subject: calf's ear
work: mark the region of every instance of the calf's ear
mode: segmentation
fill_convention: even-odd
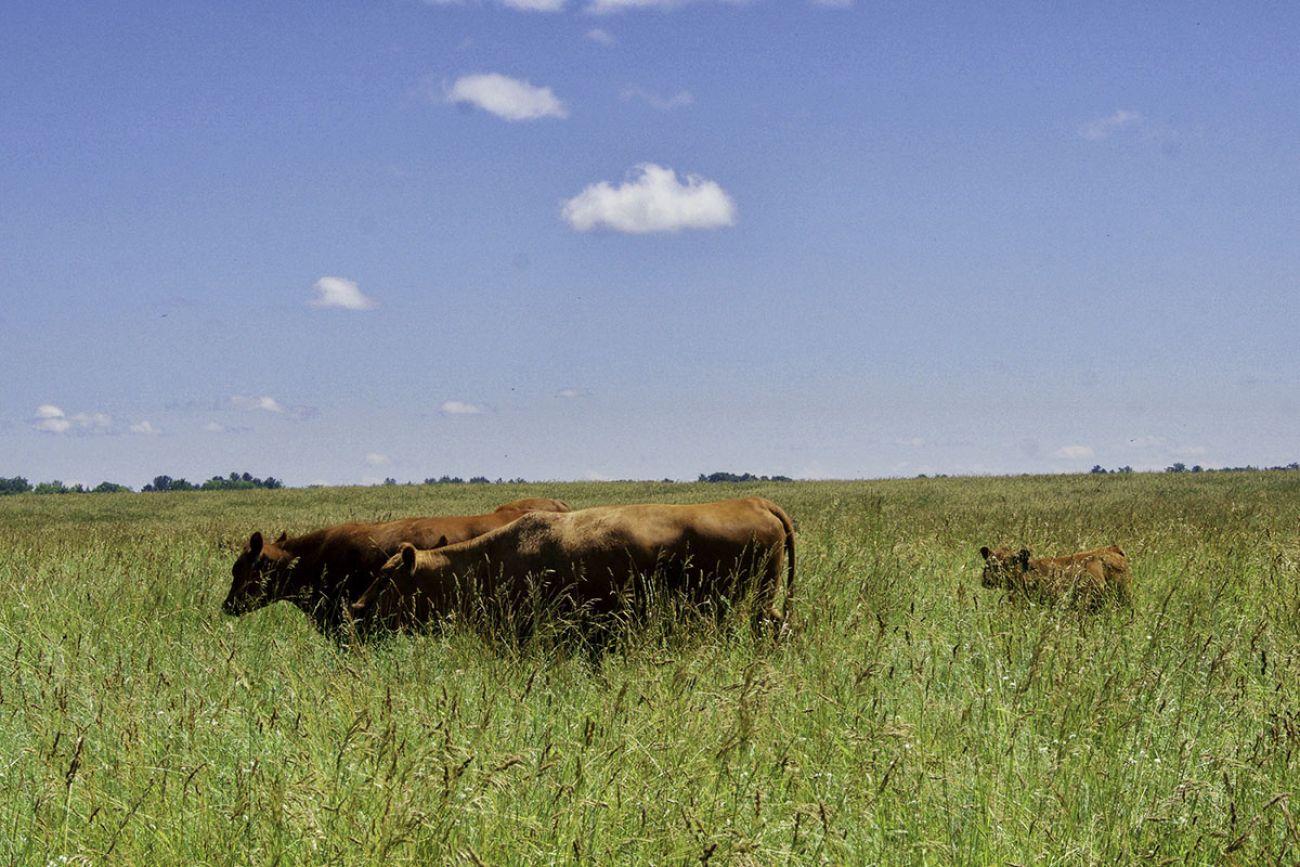
[[[431,547],[434,549],[440,548],[448,545],[448,540],[446,535],[442,535],[436,543]]]
[[[262,535],[259,531],[254,531],[250,537],[249,542],[249,550],[255,558],[261,553],[264,543]]]
[[[416,559],[416,549],[411,543],[402,543],[400,551],[403,564],[408,571],[413,573],[415,569]]]
[[[980,552],[983,558],[983,559],[987,560],[991,552],[987,546],[983,546],[980,548]]]
[[[275,544],[280,545],[287,541],[287,531],[283,531],[277,539]]]
[[[1018,553],[1018,558],[1024,571],[1028,571],[1029,567],[1030,551],[1026,548],[1022,548]]]

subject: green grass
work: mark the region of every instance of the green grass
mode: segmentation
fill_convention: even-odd
[[[385,488],[0,498],[0,863],[255,864],[815,863],[1294,863],[1300,851],[1300,701],[1300,474],[1259,473],[722,485],[599,484]],[[479,511],[521,495],[559,496],[577,507],[609,502],[709,500],[751,492],[773,497],[799,522],[796,632],[777,648],[753,637],[744,621],[671,630],[658,623],[594,666],[582,655],[557,655],[542,642],[503,652],[467,631],[397,638],[349,653],[324,640],[285,602],[236,620],[219,613],[236,547],[254,530],[299,532],[341,520]],[[1113,542],[1130,554],[1135,606],[1094,615],[1006,602],[979,587],[979,545],[1008,543],[1057,554]]]

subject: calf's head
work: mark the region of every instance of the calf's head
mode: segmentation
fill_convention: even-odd
[[[236,616],[256,610],[270,603],[287,597],[291,592],[292,571],[296,558],[282,547],[288,536],[284,533],[274,542],[265,542],[260,532],[254,532],[232,567],[232,584],[222,608],[226,614]]]
[[[1022,579],[1024,574],[1029,571],[1030,551],[1023,548],[1016,552],[1007,547],[992,549],[985,546],[979,550],[985,562],[982,575],[982,586],[986,588],[1009,588]]]

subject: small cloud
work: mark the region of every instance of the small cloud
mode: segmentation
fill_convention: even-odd
[[[592,28],[585,33],[586,38],[601,45],[608,47],[615,45],[617,41],[613,35],[603,28]]]
[[[372,452],[366,454],[364,460],[367,465],[373,467],[386,466],[392,463],[390,458],[382,453]]]
[[[924,446],[926,441],[923,438],[919,437],[903,438],[895,439],[895,444],[914,448],[920,448]]]
[[[55,405],[43,404],[36,409],[33,420],[33,426],[42,431],[59,434],[66,432],[72,427],[72,423],[67,419],[63,410]]]
[[[440,405],[439,411],[444,415],[473,415],[484,413],[484,408],[480,405],[457,400],[449,400]]]
[[[144,435],[156,435],[160,433],[160,430],[152,425],[151,421],[145,420],[130,425],[128,429],[130,433]]]
[[[78,413],[69,418],[80,429],[91,432],[107,432],[112,426],[113,419],[110,415],[100,412],[93,412],[89,413]]]
[[[1052,456],[1069,460],[1078,460],[1091,459],[1094,455],[1094,451],[1090,446],[1084,445],[1066,445],[1054,451]]]
[[[375,307],[373,300],[363,294],[356,283],[341,277],[325,276],[313,284],[318,296],[309,302],[310,306],[337,308],[352,310],[366,310]]]
[[[203,427],[204,431],[212,433],[222,433],[228,430],[226,426],[214,421],[208,421]]]
[[[637,100],[642,101],[659,111],[668,111],[678,108],[688,106],[694,103],[693,97],[688,91],[682,90],[670,97],[665,97],[632,85],[623,89],[620,95],[623,101]]]
[[[562,216],[577,231],[586,232],[604,228],[617,232],[637,234],[679,231],[685,229],[712,229],[731,225],[735,222],[736,208],[730,197],[717,183],[695,175],[687,175],[685,184],[681,182],[673,169],[647,163],[634,167],[625,183],[615,186],[603,181],[589,186],[562,206]]]
[[[596,471],[591,469],[587,469],[584,474],[585,479],[589,481],[605,482],[614,481],[615,477],[602,473]]]
[[[71,432],[81,434],[109,433],[112,429],[113,420],[111,415],[100,412],[79,413],[71,415],[66,414],[62,408],[52,404],[41,404],[34,412],[32,422],[34,428],[47,433],[60,434]]]
[[[852,7],[855,0],[812,0],[813,5],[825,8],[830,8],[842,9]]]
[[[563,388],[556,393],[556,396],[565,399],[577,399],[586,396],[586,393],[582,390],[570,387],[568,388]]]
[[[549,87],[537,87],[526,81],[514,79],[498,73],[464,75],[446,89],[446,97],[449,102],[469,104],[509,121],[533,120],[546,117],[567,118],[568,110]]]
[[[1120,109],[1108,116],[1091,120],[1079,126],[1079,134],[1084,138],[1090,141],[1100,141],[1108,138],[1115,133],[1124,129],[1140,125],[1143,121],[1143,116],[1138,112],[1132,110]]]
[[[250,411],[263,411],[275,414],[285,414],[285,408],[270,396],[257,397],[238,395],[230,397],[231,404],[238,409]]]

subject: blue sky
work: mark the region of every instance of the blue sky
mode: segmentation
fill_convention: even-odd
[[[548,479],[693,477],[716,469],[820,477],[1085,470],[1094,465],[1286,463],[1300,458],[1300,73],[1300,11],[1291,3],[897,4],[795,0],[660,2],[653,0],[374,0],[343,3],[41,3],[6,8],[0,41],[0,476],[140,485],[161,473],[193,479],[245,470],[295,483],[347,484],[454,474]]]

